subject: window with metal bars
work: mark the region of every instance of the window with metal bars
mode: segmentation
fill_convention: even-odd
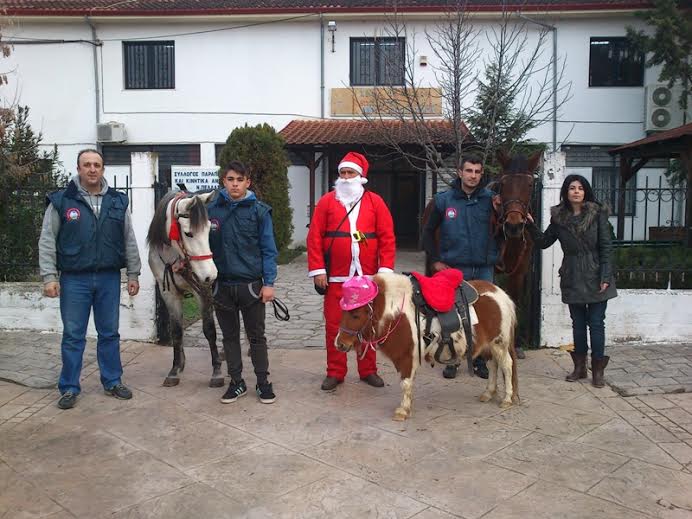
[[[628,86],[643,86],[644,72],[644,54],[636,49],[626,37],[591,37],[590,45],[589,87]]]
[[[123,42],[125,89],[175,89],[175,41],[147,41],[145,42]]]
[[[350,38],[350,85],[355,86],[398,85],[404,85],[405,47],[405,38]]]

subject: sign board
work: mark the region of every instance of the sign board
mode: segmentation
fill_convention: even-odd
[[[184,185],[187,191],[192,192],[219,188],[218,172],[219,166],[174,166],[171,166],[171,174],[172,188],[176,191],[180,189],[180,185]]]

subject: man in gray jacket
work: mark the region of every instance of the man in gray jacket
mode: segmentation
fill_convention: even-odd
[[[121,382],[122,370],[120,352],[119,319],[121,268],[127,267],[129,296],[135,296],[139,290],[138,277],[142,266],[131,222],[127,196],[109,187],[104,177],[104,164],[102,154],[96,150],[88,149],[80,152],[77,159],[78,175],[72,178],[66,189],[48,194],[48,206],[45,212],[39,244],[39,265],[44,284],[43,292],[46,297],[59,297],[63,331],[61,346],[62,368],[58,386],[61,396],[57,406],[62,409],[73,408],[81,389],[80,378],[89,315],[93,307],[95,326],[98,334],[97,355],[102,384],[106,393],[120,399],[132,399],[132,392]]]

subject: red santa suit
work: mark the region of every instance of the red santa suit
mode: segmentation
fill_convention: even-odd
[[[343,381],[347,371],[347,361],[346,354],[337,350],[334,345],[342,314],[339,304],[343,282],[355,275],[373,275],[379,272],[393,272],[395,257],[395,240],[392,216],[383,199],[377,194],[367,191],[345,219],[348,210],[333,191],[326,194],[319,200],[310,224],[307,240],[309,277],[326,273],[324,256],[329,248],[329,261],[328,284],[324,305],[324,313],[326,324],[327,376]],[[369,349],[364,358],[358,360],[359,377],[364,378],[377,371],[375,350]],[[353,235],[359,235],[360,241]]]

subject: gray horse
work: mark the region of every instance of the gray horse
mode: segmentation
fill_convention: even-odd
[[[148,231],[147,240],[149,247],[148,261],[170,316],[171,340],[174,351],[173,365],[164,382],[163,386],[175,386],[179,384],[180,374],[185,368],[185,356],[182,343],[183,325],[182,300],[186,293],[191,293],[199,300],[203,321],[203,332],[209,343],[211,354],[213,372],[209,387],[222,387],[225,381],[220,369],[222,360],[216,344],[216,332],[213,317],[212,285],[217,278],[217,270],[213,261],[209,243],[210,224],[206,208],[206,204],[214,193],[194,194],[172,192],[166,195],[158,205]]]

